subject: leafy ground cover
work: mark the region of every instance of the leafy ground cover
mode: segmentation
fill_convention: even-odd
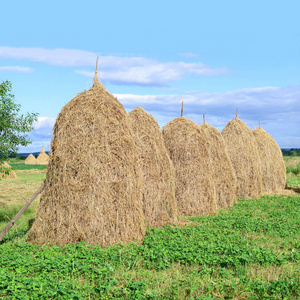
[[[12,299],[173,299],[300,299],[300,234],[298,229],[300,221],[300,196],[265,196],[258,199],[240,199],[233,207],[221,210],[218,216],[188,218],[194,224],[184,227],[168,226],[162,229],[148,228],[142,244],[120,245],[103,249],[97,245],[93,247],[83,243],[59,247],[35,246],[25,242],[32,215],[30,211],[24,218],[29,221],[3,239],[0,246],[0,297]],[[4,217],[0,209],[0,220]]]
[[[192,224],[184,227],[169,226],[160,229],[148,228],[142,244],[120,245],[103,249],[98,246],[92,247],[83,243],[63,247],[53,246],[37,246],[26,243],[26,236],[36,214],[38,199],[29,207],[9,233],[0,243],[0,299],[207,299],[300,299],[300,235],[299,231],[300,217],[300,195],[294,196],[266,196],[256,199],[239,199],[233,207],[221,210],[218,216],[188,218]],[[8,224],[7,216],[12,219],[26,201],[41,184],[45,177],[45,170],[16,170],[18,178],[0,182],[0,231]],[[300,187],[300,177],[289,173],[287,177],[289,186]],[[288,163],[297,165],[295,161],[288,158]]]

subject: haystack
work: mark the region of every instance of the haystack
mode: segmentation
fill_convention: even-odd
[[[37,158],[37,160],[36,160],[38,165],[47,165],[49,161],[49,156],[45,153],[45,149],[43,148],[42,148],[40,153]]]
[[[262,174],[262,192],[268,193],[278,191],[284,189],[286,184],[286,169],[281,150],[274,138],[263,129],[259,126],[260,127],[252,131],[256,140],[258,147],[261,162]]]
[[[37,159],[31,154],[26,158],[25,163],[25,164],[36,165],[37,163]]]
[[[13,171],[11,167],[8,163],[4,162],[1,166],[2,167],[5,169],[5,172],[0,172],[0,180],[3,179],[1,180],[9,179],[13,179],[17,178],[17,176],[15,172]],[[8,171],[8,175],[7,173]]]
[[[202,215],[207,215],[217,213],[217,208],[215,188],[212,177],[213,171],[210,161],[209,151],[209,143],[207,137],[197,124],[184,117],[180,117],[173,120],[163,127],[162,131],[166,147],[168,149],[170,157],[174,165],[175,173],[175,193],[179,215],[191,216]]]
[[[142,184],[143,210],[147,226],[157,227],[175,222],[177,215],[177,206],[175,198],[174,168],[169,156],[158,124],[154,117],[149,114],[141,107],[137,107],[129,113],[128,117],[135,136],[139,152],[140,164],[142,168]]]
[[[44,191],[41,196],[40,204],[34,224],[29,233],[29,241],[38,244],[52,244],[62,245],[84,241],[90,244],[99,244],[104,247],[121,243],[126,243],[140,241],[145,233],[141,194],[141,169],[137,164],[138,156],[133,134],[128,122],[127,114],[122,104],[113,97],[97,79],[97,67],[94,82],[91,89],[79,94],[64,106],[58,117],[54,126],[50,155]]]
[[[210,155],[213,172],[213,180],[215,185],[216,191],[216,196],[218,208],[224,208],[229,207],[233,205],[236,194],[236,187],[237,181],[235,173],[230,159],[228,153],[226,144],[219,130],[214,127],[205,123],[199,126],[205,133],[208,139],[210,146]]]
[[[258,149],[258,145],[252,132],[245,123],[236,117],[225,126],[222,132],[222,135],[227,145],[228,153],[237,177],[237,189],[236,196],[239,198],[257,197],[261,194],[262,188],[262,177],[261,166]]]

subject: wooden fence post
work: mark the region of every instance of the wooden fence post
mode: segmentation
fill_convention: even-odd
[[[30,205],[33,201],[41,192],[44,188],[44,183],[34,194],[26,203],[22,208],[17,214],[9,223],[0,234],[0,242],[3,238],[14,224],[16,224],[16,222],[19,218],[25,211]]]

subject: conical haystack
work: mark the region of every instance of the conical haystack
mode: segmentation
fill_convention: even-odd
[[[283,160],[282,152],[280,148],[272,136],[269,134],[259,126],[260,127],[252,131],[256,140],[258,147],[261,162],[262,174],[262,192],[273,192],[284,189],[286,184],[286,169],[285,164]]]
[[[34,154],[30,154],[27,158],[26,157],[25,164],[36,165],[37,163],[37,159],[32,155]]]
[[[175,193],[179,215],[191,216],[206,215],[217,213],[217,208],[215,188],[212,176],[213,172],[209,155],[209,143],[207,137],[198,125],[184,117],[180,117],[173,120],[162,128],[163,137],[175,170]]]
[[[246,124],[236,117],[225,126],[222,132],[222,135],[227,145],[228,153],[235,171],[237,179],[237,192],[236,196],[239,198],[257,197],[261,194],[262,188],[262,177],[261,166],[257,143],[253,134]]]
[[[3,179],[1,180],[9,179],[13,179],[17,178],[17,176],[15,172],[13,171],[11,167],[8,163],[4,162],[1,166],[4,170],[4,172],[0,172],[0,180]]]
[[[147,226],[158,227],[162,225],[175,222],[177,217],[177,206],[175,198],[174,168],[164,144],[163,138],[158,124],[154,117],[149,114],[141,107],[137,107],[129,113],[128,117],[135,136],[138,147],[140,160],[140,164],[142,168],[142,184],[143,206],[143,210]]]
[[[127,114],[122,104],[111,95],[98,80],[96,71],[93,88],[79,94],[64,106],[58,117],[54,126],[50,156],[44,190],[41,196],[40,205],[35,222],[29,233],[29,241],[35,243],[64,245],[81,241],[104,246],[140,241],[145,233],[141,194],[141,170],[137,164],[138,156],[133,134],[128,122]]]
[[[229,207],[233,205],[236,194],[236,187],[237,181],[235,173],[230,159],[228,153],[226,144],[219,130],[214,127],[205,123],[199,126],[205,133],[208,139],[210,146],[210,155],[213,172],[213,180],[215,185],[216,191],[216,195],[218,208],[224,208]]]
[[[45,149],[43,148],[42,148],[40,153],[37,158],[36,163],[39,165],[47,165],[49,161],[49,156],[45,153]]]

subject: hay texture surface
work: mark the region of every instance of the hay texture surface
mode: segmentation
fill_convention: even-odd
[[[39,165],[47,165],[49,161],[49,156],[45,153],[45,149],[43,148],[42,148],[40,153],[37,158],[36,163]]]
[[[90,244],[99,244],[104,247],[121,243],[137,242],[141,240],[145,230],[141,196],[141,172],[137,162],[138,157],[133,134],[127,120],[127,114],[122,104],[113,97],[95,77],[94,84],[92,88],[76,96],[61,111],[55,123],[44,192],[42,193],[35,223],[29,233],[29,241],[38,244],[51,244],[64,245],[81,241],[86,241]]]
[[[207,124],[203,124],[199,126],[205,133],[208,139],[210,146],[210,160],[212,165],[213,173],[213,179],[215,186],[216,192],[216,196],[218,208],[224,208],[229,207],[233,205],[236,194],[236,187],[237,181],[235,173],[230,159],[228,153],[226,144],[219,130],[214,127]]]
[[[262,192],[266,193],[278,191],[284,189],[286,184],[286,169],[281,150],[276,142],[273,137],[260,127],[252,131],[256,140],[258,147],[261,162],[262,174]]]
[[[241,198],[258,197],[262,191],[262,179],[261,164],[256,140],[252,132],[244,122],[237,118],[235,118],[226,125],[222,131],[222,135],[227,145],[228,153],[235,171],[237,179],[237,190],[236,197]]]
[[[37,163],[37,159],[32,155],[34,154],[31,154],[26,158],[25,163],[26,164],[36,165]]]
[[[176,222],[177,216],[177,206],[175,198],[174,168],[164,144],[163,138],[158,124],[154,117],[149,114],[141,107],[137,107],[129,113],[128,117],[132,127],[137,142],[140,162],[139,163],[142,168],[142,186],[143,210],[147,226],[157,227]]]
[[[175,170],[175,193],[179,215],[190,216],[217,214],[217,208],[215,188],[212,176],[213,170],[210,161],[210,156],[209,143],[205,134],[198,125],[186,118],[182,117],[173,120],[162,128],[163,137]]]
[[[1,173],[0,171],[0,180],[3,179],[1,180],[9,179],[13,179],[17,178],[17,177],[16,173],[12,170],[10,165],[6,162],[5,162],[0,166],[5,169],[5,173]],[[9,173],[8,175],[6,172],[7,170]]]

